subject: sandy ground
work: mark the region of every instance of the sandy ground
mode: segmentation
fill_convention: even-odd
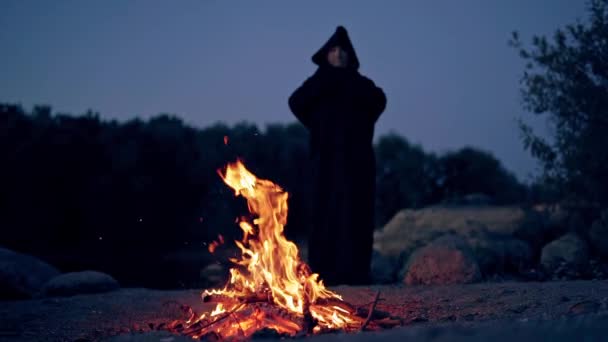
[[[423,341],[488,341],[539,340],[566,341],[577,339],[584,341],[608,341],[608,281],[570,281],[566,282],[527,283],[486,283],[467,285],[424,287],[385,286],[355,287],[340,286],[333,289],[343,295],[344,299],[355,305],[363,305],[372,301],[377,290],[382,293],[377,308],[403,319],[404,326],[387,331],[352,334],[330,334],[310,338],[318,341],[333,340],[361,341],[379,338],[394,341],[410,340]],[[184,316],[178,304],[187,304],[200,312],[210,307],[202,303],[199,290],[165,291],[142,289],[124,289],[112,293],[19,301],[0,302],[0,341],[96,341],[109,339],[115,341],[181,341],[181,338],[153,331],[159,325]]]

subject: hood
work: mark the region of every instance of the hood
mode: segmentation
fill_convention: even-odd
[[[349,65],[346,67],[357,69],[359,68],[359,61],[356,54],[353,46],[349,38],[348,34],[346,30],[343,26],[338,26],[335,32],[329,39],[312,57],[312,61],[319,66],[323,66],[328,65],[327,59],[327,55],[330,49],[335,46],[339,46],[347,52],[349,59]]]

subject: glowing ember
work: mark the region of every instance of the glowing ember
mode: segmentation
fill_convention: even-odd
[[[224,239],[222,235],[218,235],[218,239],[217,241],[213,241],[209,244],[208,249],[210,253],[214,253],[217,247],[223,244],[224,244]]]
[[[241,259],[231,259],[235,266],[230,269],[230,279],[223,289],[205,290],[202,295],[204,301],[217,303],[215,309],[196,318],[194,313],[179,332],[198,338],[211,335],[222,338],[245,338],[262,329],[272,329],[279,333],[294,336],[298,334],[307,334],[339,329],[350,331],[358,330],[366,323],[364,318],[357,316],[354,308],[342,300],[339,295],[325,288],[318,274],[312,273],[308,266],[300,260],[297,246],[285,238],[283,232],[287,219],[288,208],[287,204],[288,194],[272,182],[257,178],[238,161],[227,166],[224,172],[218,171],[224,182],[234,190],[236,196],[242,196],[247,199],[249,211],[257,217],[251,223],[242,217],[238,223],[243,232],[242,241],[234,241],[241,251]],[[214,250],[220,243],[210,245],[210,251]]]

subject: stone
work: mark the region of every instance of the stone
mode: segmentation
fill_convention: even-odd
[[[569,277],[578,277],[585,269],[588,264],[589,258],[589,253],[587,243],[579,236],[575,233],[568,233],[544,246],[541,253],[541,265],[548,273],[557,273]]]
[[[403,267],[403,263],[416,249],[425,246],[438,237],[455,234],[465,239],[471,248],[484,276],[506,273],[517,273],[533,264],[533,255],[538,255],[542,246],[539,242],[544,234],[545,227],[539,210],[527,210],[513,206],[491,207],[465,206],[467,207],[433,207],[415,210],[401,210],[382,229],[374,234],[374,251],[385,260],[380,264],[384,268],[394,264],[395,270],[373,269],[373,276],[382,278],[386,275],[397,274]],[[381,270],[384,275],[380,275]]]
[[[483,275],[499,274],[519,274],[523,271],[528,269],[533,263],[533,252],[532,248],[528,242],[508,236],[494,235],[486,233],[484,233],[466,237],[466,241],[470,246],[474,256],[478,263]]]
[[[229,272],[226,267],[218,263],[212,263],[201,269],[200,274],[200,278],[202,283],[202,287],[207,288],[213,288],[221,286],[225,284],[228,279]]]
[[[469,246],[465,240],[455,235],[446,235],[433,241],[428,245],[419,249],[411,255],[405,268],[405,272],[404,282],[408,285],[441,285],[471,283],[481,280],[481,272]]]
[[[39,293],[48,280],[60,274],[59,270],[45,262],[33,256],[23,254],[4,248],[0,248],[0,299],[24,299],[31,298]]]
[[[114,278],[107,274],[96,271],[81,271],[79,272],[73,272],[62,274],[53,278],[46,283],[43,289],[43,295],[48,296],[71,296],[81,294],[102,293],[116,290],[120,288],[119,284]]]
[[[378,251],[374,250],[372,254],[371,267],[371,279],[374,284],[388,284],[396,282],[398,274],[400,262],[397,258],[389,256],[383,254]]]
[[[385,255],[399,257],[403,254],[410,255],[414,250],[427,244],[439,236],[450,234],[456,234],[464,237],[485,234],[507,236],[530,242],[539,238],[542,234],[543,224],[538,214],[534,211],[527,211],[521,208],[513,206],[467,206],[465,207],[432,207],[416,210],[406,209],[399,212],[380,230],[374,233],[374,249]]]

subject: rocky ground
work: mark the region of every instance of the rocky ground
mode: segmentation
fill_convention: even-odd
[[[514,282],[437,286],[388,286],[354,287],[343,286],[334,288],[353,304],[364,305],[372,301],[377,290],[382,293],[377,308],[402,318],[403,326],[389,331],[354,334],[335,334],[311,337],[318,340],[343,340],[356,341],[379,338],[396,341],[407,340],[428,341],[463,340],[551,340],[571,340],[600,341],[608,334],[608,281],[564,281],[560,282]],[[100,294],[0,302],[0,341],[93,341],[109,339],[115,341],[178,341],[182,339],[154,330],[161,324],[183,316],[178,304],[187,304],[200,311],[208,308],[201,302],[199,290],[163,291],[140,289],[124,289],[117,291]]]
[[[584,341],[608,341],[608,239],[608,210],[588,229],[571,228],[560,209],[478,206],[445,206],[401,211],[375,235],[372,273],[375,284],[392,284],[367,287],[334,287],[352,305],[367,307],[379,290],[382,299],[375,308],[396,317],[401,327],[381,332],[343,333],[312,336],[311,339],[360,341],[373,339],[431,341],[535,341],[539,340],[566,341],[577,339]],[[191,306],[198,313],[212,308],[202,303],[199,290],[165,291],[142,289],[120,289],[119,283],[110,275],[91,270],[65,273],[35,257],[0,247],[0,341],[163,341],[189,341],[161,330],[163,325],[185,317],[181,305]],[[200,282],[189,286],[212,287],[226,282],[227,264],[211,263],[200,269]],[[183,268],[199,270],[200,254],[185,258],[175,257],[175,264]],[[306,260],[306,244],[299,244],[302,257]]]

